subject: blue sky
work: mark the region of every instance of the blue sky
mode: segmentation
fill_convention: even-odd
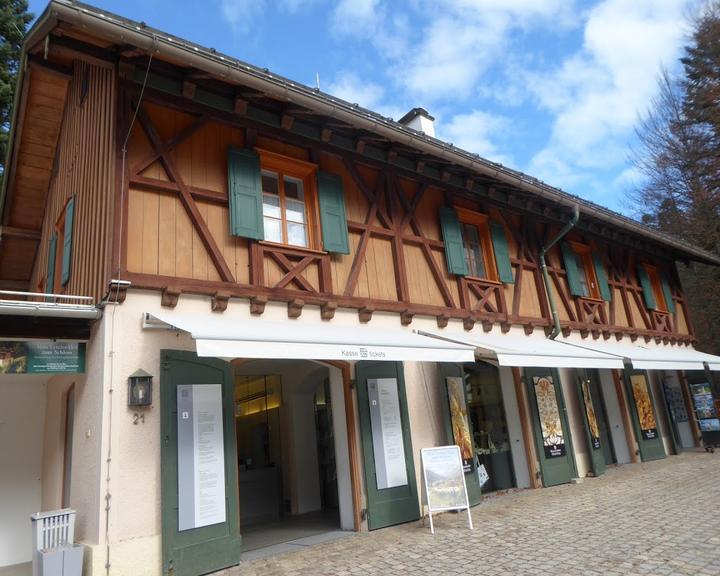
[[[263,67],[301,83],[314,85],[319,74],[321,90],[397,119],[414,106],[424,106],[435,118],[436,136],[455,145],[527,173],[557,187],[625,213],[631,212],[625,196],[639,178],[629,160],[635,125],[652,100],[661,66],[675,70],[688,34],[687,18],[697,7],[697,0],[605,0],[587,3],[576,0],[272,0],[96,0],[95,5]],[[30,0],[30,10],[39,15],[46,3]]]

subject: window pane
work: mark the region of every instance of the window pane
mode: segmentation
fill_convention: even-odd
[[[468,224],[462,224],[462,233],[465,252],[466,263],[468,268],[468,274],[475,277],[484,278],[486,275],[482,250],[478,230],[476,226]]]
[[[282,243],[281,221],[273,218],[264,217],[264,239],[269,241]]]
[[[582,296],[586,297],[590,297],[590,292],[584,262],[583,256],[575,252],[575,257],[579,280],[582,290]]]
[[[263,192],[269,194],[278,195],[278,178],[277,174],[272,172],[266,171],[262,171],[262,186]]]
[[[286,176],[284,179],[285,196],[289,199],[294,199],[302,201],[304,200],[303,184],[302,180]]]
[[[291,222],[288,222],[288,243],[293,245],[300,246],[307,246],[306,231],[304,225]]]
[[[301,224],[305,222],[305,207],[303,202],[288,199],[286,203],[286,217],[288,221],[296,222]]]
[[[278,196],[274,196],[269,194],[263,194],[263,215],[266,216],[276,218],[281,218],[280,206],[280,200]]]

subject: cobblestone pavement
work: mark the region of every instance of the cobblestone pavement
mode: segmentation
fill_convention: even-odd
[[[692,452],[654,462],[624,466],[609,470],[600,478],[587,478],[582,484],[523,491],[488,498],[472,510],[475,531],[469,531],[465,514],[444,514],[437,517],[435,537],[419,522],[351,536],[334,542],[243,564],[218,574],[226,576],[372,575],[447,574],[470,575],[624,575],[720,575],[720,454]]]

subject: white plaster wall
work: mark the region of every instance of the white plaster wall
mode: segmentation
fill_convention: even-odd
[[[329,368],[334,437],[335,443],[336,467],[339,502],[339,509],[341,529],[346,530],[354,530],[354,522],[351,477],[344,388],[344,384],[341,370],[337,368]]]
[[[30,514],[41,510],[41,481],[43,436],[45,403],[45,387],[46,375],[13,375],[0,375],[0,567],[31,561],[32,545]]]
[[[620,406],[616,391],[613,377],[610,370],[604,369],[599,371],[601,387],[610,430],[610,434],[616,458],[618,464],[626,464],[631,462],[631,458],[628,446],[624,422],[620,409]]]
[[[560,368],[559,372],[565,404],[566,416],[570,430],[571,438],[575,459],[577,469],[576,473],[578,477],[582,478],[587,476],[591,469],[590,457],[588,449],[583,419],[583,415],[576,383],[577,377],[577,373],[575,369],[571,368]]]
[[[522,428],[516,392],[511,368],[507,367],[500,367],[499,371],[501,387],[510,441],[512,461],[515,474],[516,484],[517,488],[529,488],[531,485],[529,472],[527,463],[526,448],[522,433]]]
[[[680,438],[681,446],[686,449],[694,447],[694,444],[692,428],[689,420],[682,422],[677,422],[677,427]],[[681,385],[676,371],[665,371],[663,376],[668,385],[681,391]],[[691,418],[692,417],[689,413],[687,417]]]
[[[446,436],[441,396],[442,390],[436,363],[404,362],[404,371],[410,428],[416,479],[419,502],[422,507],[422,476],[420,452],[422,448],[438,446],[447,444],[449,440]]]

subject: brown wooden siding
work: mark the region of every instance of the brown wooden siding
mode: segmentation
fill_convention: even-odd
[[[557,228],[508,209],[486,204],[469,196],[456,196],[455,203],[484,213],[504,225],[516,283],[503,285],[482,280],[456,277],[447,272],[437,209],[446,202],[447,190],[396,174],[390,165],[383,169],[309,147],[303,148],[207,117],[166,107],[148,95],[130,139],[128,162],[127,240],[123,268],[135,285],[158,288],[173,286],[189,292],[222,293],[246,297],[255,295],[289,301],[296,297],[311,305],[334,301],[343,306],[466,319],[466,328],[480,321],[487,330],[494,323],[524,325],[527,330],[550,327],[550,316],[537,260],[540,245],[557,232]],[[318,164],[319,169],[341,175],[344,185],[351,254],[331,255],[253,242],[229,235],[227,199],[227,147],[248,145]],[[678,310],[673,318],[654,316],[646,309],[635,270],[638,255],[616,246],[610,253],[607,245],[573,231],[567,238],[585,242],[604,257],[612,296],[610,303],[571,296],[559,247],[553,248],[548,257],[551,284],[564,328],[592,332],[595,337],[625,333],[658,337],[688,335],[684,306],[671,263],[663,263],[672,283]],[[233,281],[224,282],[220,263],[226,264]],[[186,192],[193,206],[180,197]],[[210,238],[202,237],[205,226]]]
[[[57,220],[69,198],[75,196],[75,206],[71,277],[64,289],[66,294],[92,296],[98,301],[105,293],[109,282],[108,269],[111,253],[113,199],[115,187],[115,154],[116,84],[114,71],[75,61],[62,124],[54,177],[50,184],[39,253],[31,283],[32,288],[43,286],[47,268],[49,242]]]

